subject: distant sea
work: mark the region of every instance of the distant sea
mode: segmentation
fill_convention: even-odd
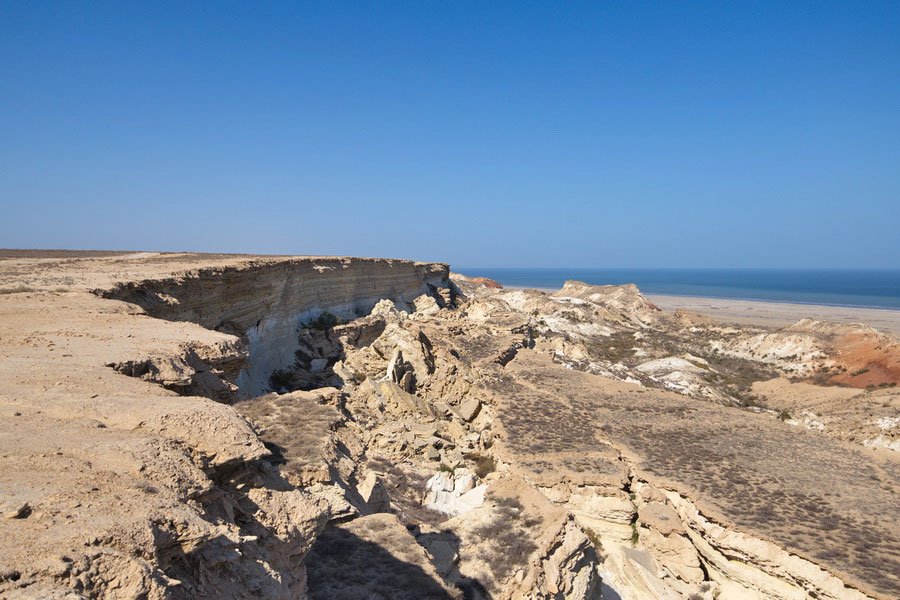
[[[772,269],[636,269],[614,268],[454,268],[453,270],[469,276],[481,276],[491,278],[506,286],[559,289],[566,280],[577,280],[596,285],[634,283],[646,294],[764,301],[835,306],[895,309],[900,310],[900,270]]]

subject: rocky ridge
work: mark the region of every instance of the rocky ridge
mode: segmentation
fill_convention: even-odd
[[[367,284],[349,284],[309,266],[320,261],[352,280],[353,270],[384,269],[379,262],[354,265],[355,259],[264,259],[91,256],[75,271],[107,273],[80,290],[18,292],[0,297],[0,317],[20,323],[2,338],[0,401],[22,435],[4,429],[3,539],[24,535],[35,551],[0,545],[2,597],[302,597],[395,597],[488,598],[591,598],[603,592],[623,598],[887,598],[896,595],[900,533],[896,510],[898,467],[892,444],[898,404],[887,379],[856,395],[861,411],[836,417],[822,430],[804,426],[777,404],[785,395],[769,381],[835,391],[816,384],[823,367],[860,360],[841,354],[848,336],[890,366],[896,342],[859,329],[838,332],[825,325],[805,323],[782,331],[726,326],[693,314],[660,312],[632,286],[590,286],[572,281],[556,294],[491,288],[447,273],[446,267],[403,263],[404,275],[372,295]],[[38,265],[16,257],[6,271],[31,273],[28,285],[69,276],[66,266]],[[871,420],[887,438],[880,448],[847,431]],[[107,272],[155,260],[155,277],[110,277]],[[49,350],[69,358],[46,381]],[[34,442],[49,422],[60,435],[52,441]],[[61,536],[76,521],[96,535]],[[95,341],[79,343],[79,332],[104,332]],[[320,275],[335,301],[314,290]],[[178,272],[177,265],[217,264]],[[40,317],[58,313],[51,325]]]

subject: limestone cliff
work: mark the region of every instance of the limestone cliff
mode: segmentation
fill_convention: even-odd
[[[84,255],[3,256],[0,320],[0,598],[316,598],[381,596],[403,598],[713,598],[895,598],[899,592],[898,453],[892,451],[900,400],[893,383],[895,341],[858,328],[845,330],[808,322],[780,331],[728,326],[689,314],[660,312],[633,286],[593,286],[571,281],[557,293],[498,289],[457,278],[468,299],[450,281],[446,265],[372,259],[97,253]],[[817,383],[826,376],[860,378],[873,389],[834,394],[823,404]],[[822,411],[821,420],[786,414],[793,407]],[[793,405],[778,405],[787,390],[800,394]],[[877,433],[885,444],[867,443]]]
[[[264,393],[272,371],[292,366],[298,345],[297,330],[305,323],[326,312],[345,319],[366,315],[379,300],[388,299],[405,306],[432,288],[449,288],[449,266],[436,263],[419,263],[403,260],[322,257],[313,259],[287,259],[275,261],[250,261],[237,266],[195,269],[173,277],[119,283],[110,289],[96,290],[101,296],[136,303],[156,318],[197,323],[206,328],[240,336],[247,346],[249,361],[234,380],[246,396]]]

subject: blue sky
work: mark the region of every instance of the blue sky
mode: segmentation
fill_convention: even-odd
[[[49,3],[3,2],[0,14],[0,247],[136,249],[393,256],[477,266],[705,267],[900,267],[900,2],[487,2]]]

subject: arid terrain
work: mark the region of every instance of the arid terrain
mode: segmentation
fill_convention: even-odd
[[[662,311],[634,286],[592,286],[574,281],[553,292],[502,288],[494,282],[452,274],[447,264],[382,259],[140,253],[0,251],[0,598],[346,598],[897,599],[900,587],[900,339],[874,326],[803,318],[783,327],[727,322],[686,310]]]
[[[709,298],[697,298],[648,294],[646,298],[664,310],[688,310],[714,317],[719,320],[748,325],[774,327],[785,327],[801,319],[806,318],[837,323],[864,323],[878,329],[900,335],[900,310],[784,303],[750,300],[740,300]]]

